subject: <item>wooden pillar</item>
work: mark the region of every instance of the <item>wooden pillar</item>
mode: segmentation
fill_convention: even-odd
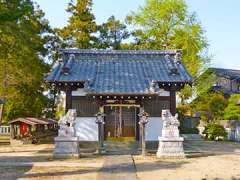
[[[100,144],[102,150],[104,147],[103,148],[104,136],[104,116],[103,118],[103,123],[101,123],[100,132],[99,130],[100,134],[101,142]],[[99,109],[99,110],[103,115],[104,113],[104,108],[102,105]]]
[[[140,141],[140,132],[139,128],[140,130],[139,125],[139,118],[138,114],[140,113],[140,107],[136,107],[136,108],[135,112],[136,110],[135,116],[136,120],[135,124],[136,130],[135,129],[136,134],[135,134],[137,142],[139,139]]]
[[[70,87],[67,87],[65,93],[66,93],[66,97],[65,112],[66,112],[70,109],[72,109],[72,91]]]
[[[15,136],[15,132],[14,123],[11,123],[10,126],[10,139],[13,139]]]
[[[174,117],[175,113],[176,115],[176,91],[172,89],[170,91],[170,111]]]

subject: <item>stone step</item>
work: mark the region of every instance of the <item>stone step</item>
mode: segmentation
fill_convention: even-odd
[[[203,141],[204,140],[201,135],[197,134],[181,134],[181,135],[184,139],[186,141]]]
[[[110,141],[105,141],[104,143],[104,147],[106,152],[112,154],[133,154],[137,152],[138,150],[138,143],[137,141],[131,142],[126,142]]]

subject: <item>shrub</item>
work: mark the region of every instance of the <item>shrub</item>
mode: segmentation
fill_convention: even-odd
[[[224,128],[224,127],[218,124],[213,123],[209,123],[205,128],[205,131],[204,129],[203,134],[205,134],[205,136],[207,139],[214,140],[224,139],[227,135],[227,133]]]
[[[240,120],[240,105],[238,104],[240,100],[240,94],[233,94],[229,99],[229,103],[226,109],[225,110],[224,119],[229,120]]]
[[[180,133],[183,134],[199,134],[199,130],[196,128],[192,128],[180,127]]]

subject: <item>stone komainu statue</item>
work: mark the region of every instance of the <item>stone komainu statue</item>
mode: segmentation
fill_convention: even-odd
[[[180,124],[178,120],[178,115],[172,116],[172,115],[169,110],[163,110],[162,113],[163,126],[162,133],[162,137],[179,137],[179,131],[178,126],[179,128]]]
[[[169,110],[162,110],[162,118],[163,122],[162,135],[163,136],[159,137],[159,145],[157,153],[157,157],[161,158],[177,157],[181,158],[185,157],[183,146],[183,142],[184,140],[179,134],[179,130],[178,128],[180,124],[177,118],[179,117],[177,115],[173,116],[172,115]]]
[[[76,110],[74,109],[70,109],[65,116],[61,117],[58,123],[59,126],[58,137],[55,137],[55,146],[53,154],[53,157],[59,158],[66,157],[74,157],[79,158],[80,156],[80,150],[79,145],[78,138],[76,135],[75,122],[76,124]]]
[[[76,119],[77,114],[75,109],[69,109],[66,115],[61,117],[58,123],[59,127],[58,136],[61,137],[75,137],[76,135],[75,125]]]

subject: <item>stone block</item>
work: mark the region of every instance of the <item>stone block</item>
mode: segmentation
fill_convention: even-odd
[[[56,137],[55,140],[55,148],[53,153],[53,157],[56,158],[79,158],[80,156],[80,151],[78,137]]]
[[[183,140],[185,140],[181,137],[177,138],[171,138],[173,139],[167,138],[161,138],[160,136],[159,141],[159,145],[157,153],[157,157],[160,158],[184,158],[185,156],[183,148]]]

